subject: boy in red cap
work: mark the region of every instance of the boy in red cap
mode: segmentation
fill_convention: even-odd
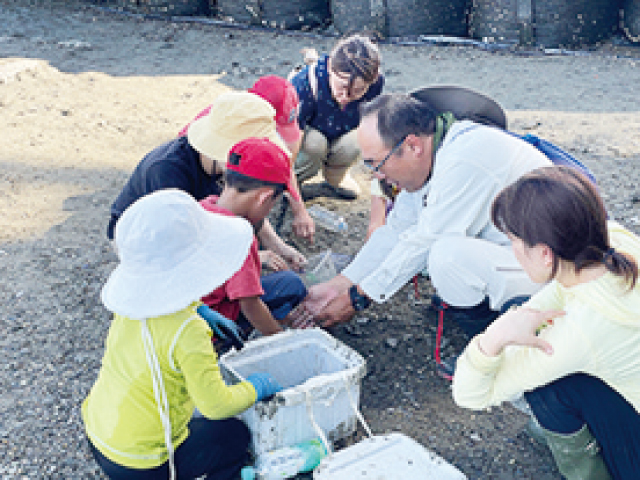
[[[288,80],[274,75],[268,75],[257,80],[248,92],[259,96],[271,104],[276,111],[275,117],[277,134],[281,137],[287,148],[291,153],[291,174],[293,178],[292,190],[299,194],[299,187],[293,169],[293,161],[296,157],[301,144],[302,133],[298,125],[299,101],[297,91]],[[306,210],[304,203],[298,195],[297,199],[292,198],[291,206],[293,214],[292,230],[298,236],[312,241],[315,231],[315,226],[313,220]],[[178,136],[185,136],[192,122],[209,113],[211,109],[211,104],[198,114],[194,119],[179,132]]]
[[[199,202],[206,210],[220,214],[242,217],[249,221],[257,232],[281,194],[287,190],[295,201],[300,201],[299,195],[293,186],[289,160],[285,152],[266,138],[249,138],[233,146],[229,153],[225,175],[225,186],[220,196],[210,196]],[[287,317],[288,313],[306,297],[307,290],[299,276],[290,269],[262,276],[257,241],[255,237],[249,254],[241,269],[219,288],[202,298],[203,302],[223,315],[239,323],[246,333],[253,327],[266,336],[282,330],[281,322]]]

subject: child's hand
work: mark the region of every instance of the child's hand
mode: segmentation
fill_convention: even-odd
[[[272,375],[268,373],[253,373],[248,376],[246,380],[252,384],[257,394],[257,402],[268,398],[283,390],[282,386],[278,383]]]
[[[262,265],[271,269],[274,271],[288,270],[289,268],[287,263],[284,259],[274,252],[270,250],[260,250],[259,253],[260,260]]]
[[[208,323],[210,327],[219,338],[224,339],[230,338],[234,347],[239,350],[243,348],[244,343],[242,339],[240,330],[237,324],[206,305],[200,305],[197,309],[197,313]]]
[[[292,226],[293,231],[296,236],[303,238],[307,240],[311,243],[313,243],[313,239],[315,232],[315,225],[313,220],[309,214],[303,207],[298,214],[294,215]]]
[[[319,58],[319,54],[315,48],[305,48],[301,49],[301,53],[303,53],[304,57],[304,63],[307,65],[318,62]]]
[[[287,262],[290,267],[295,271],[301,271],[301,270],[307,262],[306,258],[296,249],[293,247],[285,244],[282,248],[280,254]]]

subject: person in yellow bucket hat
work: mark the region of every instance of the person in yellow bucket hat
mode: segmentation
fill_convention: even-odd
[[[258,79],[247,92],[257,95],[267,101],[275,110],[276,133],[284,142],[290,154],[290,159],[296,159],[302,137],[302,133],[298,125],[297,118],[299,110],[299,101],[297,91],[289,81],[275,75],[267,75]],[[298,201],[292,198],[290,202],[293,215],[292,230],[295,235],[312,242],[315,232],[315,223],[307,211],[302,200]],[[177,136],[187,136],[192,123],[210,112],[213,106],[210,104],[197,114],[194,119],[181,129]],[[293,167],[293,160],[290,161],[295,192],[299,192],[299,188]],[[270,262],[265,262],[271,266]]]
[[[113,239],[115,227],[126,208],[142,196],[161,189],[176,188],[185,191],[197,200],[201,200],[211,195],[219,195],[222,190],[224,168],[228,153],[232,146],[242,140],[252,137],[266,137],[289,154],[288,149],[276,131],[275,110],[265,99],[248,92],[227,92],[214,99],[210,113],[192,122],[187,136],[173,139],[154,149],[141,160],[111,208],[111,216],[107,230],[108,239]],[[288,268],[299,269],[306,261],[305,257],[296,249],[284,242],[266,220],[258,233],[261,244],[283,260],[276,264],[276,269]]]

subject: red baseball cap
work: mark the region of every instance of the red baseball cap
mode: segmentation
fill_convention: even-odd
[[[231,148],[226,166],[227,171],[233,171],[255,179],[278,184],[284,184],[291,196],[297,201],[302,201],[299,195],[292,185],[292,171],[288,156],[283,150],[267,138],[249,138],[239,142]]]
[[[297,142],[302,134],[297,121],[299,101],[296,89],[293,86],[288,80],[274,75],[269,75],[260,78],[256,82],[248,91],[260,96],[267,101],[275,108],[276,112],[275,120],[276,120],[277,131],[286,143]]]

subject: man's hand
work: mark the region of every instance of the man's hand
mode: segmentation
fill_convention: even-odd
[[[308,325],[310,318],[316,323],[320,323],[323,327],[327,327],[339,323],[348,321],[355,313],[352,307],[348,292],[351,282],[345,277],[339,275],[330,281],[312,286],[305,300],[292,313],[291,319],[293,328],[303,328]]]
[[[304,207],[294,214],[292,225],[293,233],[297,236],[303,238],[313,244],[313,240],[315,232],[315,225],[313,220]]]
[[[326,328],[335,325],[335,324],[349,322],[355,313],[347,290],[343,292],[332,300],[316,318],[321,322],[322,327]]]
[[[270,250],[260,250],[259,255],[260,261],[262,266],[267,267],[275,271],[280,271],[290,269],[287,263],[284,259],[274,252]]]
[[[553,323],[553,319],[559,316],[563,316],[565,312],[556,310],[548,311],[541,311],[523,307],[516,307],[509,310],[494,321],[480,337],[477,344],[486,356],[498,356],[506,346],[511,345],[527,346],[538,348],[550,356],[553,352],[552,346],[536,334],[540,327]]]

